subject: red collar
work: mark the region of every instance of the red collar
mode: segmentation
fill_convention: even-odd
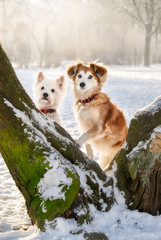
[[[82,103],[86,103],[91,102],[94,98],[94,97],[98,95],[99,94],[95,94],[90,97],[86,99],[82,100],[78,100],[78,102]]]
[[[45,114],[50,113],[50,114],[54,112],[56,112],[56,110],[54,109],[40,109],[41,112]]]

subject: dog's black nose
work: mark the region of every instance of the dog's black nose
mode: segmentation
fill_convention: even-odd
[[[44,93],[43,95],[45,99],[46,98],[48,97],[48,93]]]
[[[81,88],[85,87],[85,83],[83,82],[81,82],[80,85],[80,87],[83,87]]]

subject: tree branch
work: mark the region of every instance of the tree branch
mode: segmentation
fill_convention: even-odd
[[[137,13],[137,15],[141,23],[145,26],[145,23],[142,17],[141,16],[139,9],[137,5],[136,0],[132,0],[132,1]]]

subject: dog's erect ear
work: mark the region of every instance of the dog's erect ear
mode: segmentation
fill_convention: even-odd
[[[95,73],[99,79],[100,79],[101,83],[105,83],[106,82],[107,72],[107,68],[103,65],[102,64],[90,63],[90,67],[93,71],[94,70]]]
[[[65,86],[64,87],[65,83],[65,80],[63,75],[59,77],[56,81],[56,82],[61,90],[64,90]]]
[[[43,72],[42,73],[41,71],[37,73],[36,78],[36,83],[38,83],[45,79]]]
[[[64,83],[64,76],[63,75],[59,77],[56,81],[59,87],[62,88]]]
[[[67,69],[67,73],[70,79],[71,79],[77,74],[79,67],[80,67],[84,64],[81,62],[78,63],[73,65],[68,66]]]

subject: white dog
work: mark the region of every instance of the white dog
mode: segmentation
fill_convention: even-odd
[[[61,124],[61,120],[58,112],[57,111],[59,105],[64,95],[65,91],[65,83],[64,76],[61,76],[57,79],[56,80],[51,78],[46,77],[42,72],[38,72],[38,73],[36,76],[36,78],[34,86],[34,101],[38,109],[42,112],[47,116],[56,122],[60,124]]]

